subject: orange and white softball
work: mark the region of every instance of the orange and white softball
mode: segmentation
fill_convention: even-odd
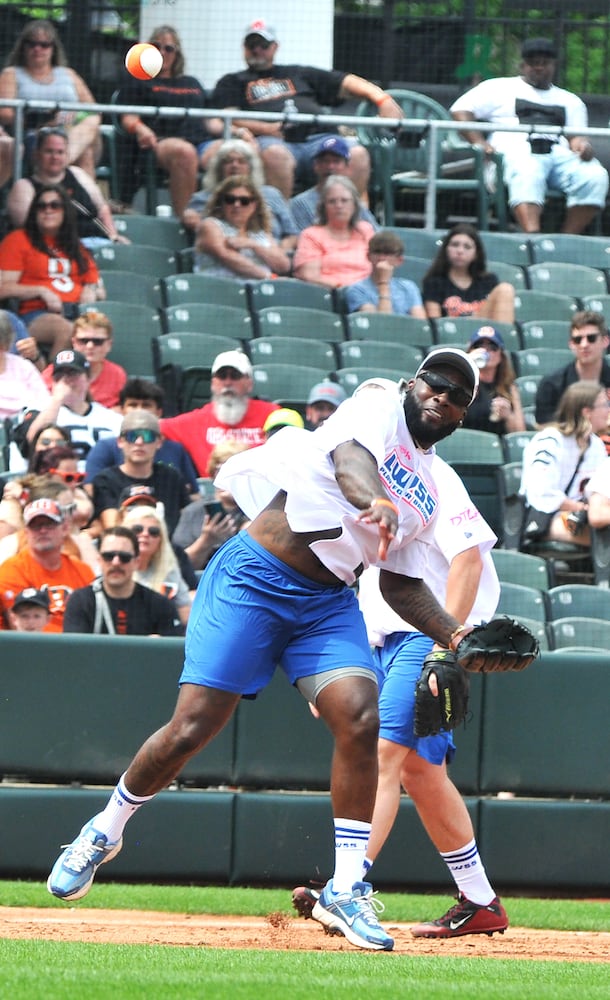
[[[156,77],[162,68],[163,60],[162,53],[153,45],[149,43],[137,43],[130,48],[127,53],[125,59],[125,65],[129,73],[134,77],[141,80],[146,80]]]

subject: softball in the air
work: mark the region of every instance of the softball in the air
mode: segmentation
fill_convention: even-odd
[[[146,80],[156,77],[162,68],[163,60],[162,53],[153,45],[149,43],[137,43],[130,48],[127,53],[125,59],[125,65],[129,73],[134,77],[141,80]]]

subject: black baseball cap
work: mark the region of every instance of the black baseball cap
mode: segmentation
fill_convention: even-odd
[[[538,55],[549,57],[547,58],[557,59],[557,50],[553,41],[547,38],[539,37],[525,40],[522,46],[521,53],[521,57],[524,59]]]
[[[27,605],[31,605],[43,608],[48,611],[50,606],[48,591],[29,587],[24,589],[17,594],[13,603],[13,610]]]

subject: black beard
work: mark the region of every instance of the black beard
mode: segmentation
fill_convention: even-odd
[[[406,391],[403,405],[407,426],[416,443],[426,450],[432,446],[453,433],[461,424],[460,420],[441,426],[432,427],[426,423],[422,416],[421,406],[412,391]]]

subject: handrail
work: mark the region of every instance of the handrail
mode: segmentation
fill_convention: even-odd
[[[234,109],[206,109],[72,102],[61,102],[0,98],[0,108],[11,107],[16,111],[13,129],[15,140],[13,179],[18,180],[22,175],[24,124],[26,110],[45,110],[59,112],[84,112],[115,116],[126,114],[137,114],[144,117],[222,119],[224,123],[224,137],[229,138],[233,119],[316,125],[362,127],[378,129],[406,128],[430,131],[433,140],[437,131],[463,131],[470,126],[485,134],[499,131],[571,138],[575,136],[598,137],[610,137],[610,127],[571,128],[547,125],[510,125],[482,122],[468,122],[429,118],[387,118],[340,114],[316,114],[293,112],[251,112]],[[424,229],[435,229],[438,155],[437,142],[431,140],[426,148],[429,183],[426,192]]]

